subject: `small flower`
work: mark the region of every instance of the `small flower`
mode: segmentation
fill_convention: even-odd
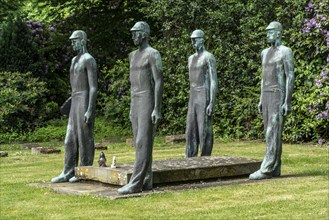
[[[307,6],[309,8],[313,8],[313,6],[312,2],[309,2]]]
[[[32,22],[32,25],[36,27],[42,27],[42,26],[41,22],[37,21],[38,22]]]
[[[328,117],[328,113],[329,112],[325,111],[322,113],[322,118],[327,118]]]
[[[308,107],[308,112],[311,112],[309,113],[313,112],[313,109],[311,107]]]
[[[328,77],[328,76],[325,72],[321,72],[320,75],[321,78],[322,76],[322,79],[327,79]]]
[[[45,74],[48,74],[49,66],[50,65],[46,64],[45,69]]]
[[[316,79],[314,80],[315,82],[317,87],[320,88],[322,85],[322,83],[320,79]]]
[[[325,140],[321,138],[318,140],[318,144],[323,145],[325,142]]]
[[[323,115],[322,117],[322,113],[319,113],[316,117],[317,120],[322,119]]]
[[[313,17],[309,22],[308,24],[312,27],[313,25],[313,27],[317,25],[317,23],[315,19]]]
[[[50,31],[55,31],[55,28],[52,26],[47,29]]]

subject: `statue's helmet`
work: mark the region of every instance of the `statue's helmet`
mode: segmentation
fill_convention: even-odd
[[[76,32],[75,30],[69,38],[70,39],[80,39],[85,41],[86,43],[87,39],[87,36],[85,32],[81,30],[76,30]]]
[[[205,35],[203,31],[198,29],[199,30],[194,30],[192,33],[190,38],[204,38],[204,34]]]
[[[272,22],[267,26],[266,30],[275,30],[282,31],[282,27],[281,23],[277,22],[278,21],[274,21]]]
[[[145,22],[144,21],[140,21],[136,23],[135,24],[130,30],[131,31],[142,31],[146,33],[148,35],[150,35],[150,29],[149,25]]]

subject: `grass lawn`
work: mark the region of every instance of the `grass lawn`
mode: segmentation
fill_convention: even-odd
[[[248,184],[220,186],[212,188],[199,189],[170,192],[126,199],[110,200],[101,197],[85,195],[69,195],[57,194],[47,188],[40,188],[28,187],[29,183],[48,181],[59,174],[63,168],[64,150],[60,141],[51,143],[42,143],[43,146],[56,146],[63,150],[61,154],[43,155],[32,155],[30,150],[22,150],[19,145],[0,145],[0,150],[9,151],[9,157],[0,158],[0,188],[1,192],[0,203],[0,219],[329,219],[329,149],[310,145],[297,145],[283,144],[283,156],[282,177],[263,181],[250,181]],[[239,141],[222,143],[218,141],[214,145],[213,156],[238,156],[259,159],[263,158],[265,147],[264,143],[258,142],[243,142]],[[183,158],[185,149],[184,144],[170,145],[165,144],[162,138],[156,138],[153,155],[154,160],[173,158]],[[109,162],[114,154],[117,158],[117,163],[130,162],[134,160],[134,148],[128,146],[124,143],[109,143],[109,148],[106,152]],[[100,151],[96,151],[95,166]]]

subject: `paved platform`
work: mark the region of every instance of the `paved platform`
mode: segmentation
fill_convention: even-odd
[[[94,181],[90,181],[80,180],[79,182],[71,183],[67,182],[63,183],[53,183],[47,182],[35,183],[27,184],[31,187],[48,188],[54,191],[55,193],[73,195],[91,195],[104,197],[113,200],[118,199],[122,199],[126,198],[147,196],[151,194],[155,194],[185,190],[192,190],[205,188],[225,186],[229,185],[233,185],[246,184],[251,183],[247,176],[240,177],[238,178],[233,178],[213,179],[205,181],[183,182],[178,183],[159,184],[154,185],[152,190],[145,191],[138,193],[123,195],[118,194],[117,189],[118,191],[119,186],[112,185]]]
[[[253,159],[237,157],[220,157],[211,156],[207,157],[199,157],[175,159],[153,161],[152,167],[153,175],[153,184],[157,184],[189,181],[211,179],[225,177],[233,177],[247,175],[259,169],[262,161]],[[128,163],[126,164],[117,164],[117,168],[91,166],[79,167],[76,168],[75,173],[78,178],[82,180],[92,180],[119,186],[124,185],[128,183],[132,174],[134,163]]]

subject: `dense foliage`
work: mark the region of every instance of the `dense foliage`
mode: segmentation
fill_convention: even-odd
[[[31,73],[7,72],[0,72],[0,133],[27,131],[32,130],[51,118],[56,103],[50,103],[44,104],[46,100],[46,91],[45,85],[46,84],[31,76]]]
[[[6,50],[10,56],[21,56],[28,52],[34,54],[18,62],[7,63],[0,68],[11,65],[13,69],[2,69],[6,71],[31,71],[33,75],[43,81],[48,91],[46,103],[55,101],[58,106],[69,94],[68,70],[73,53],[70,48],[68,37],[74,29],[84,29],[89,36],[88,45],[89,51],[97,60],[99,72],[98,112],[104,115],[108,120],[128,129],[130,125],[128,117],[130,100],[129,93],[129,65],[127,59],[128,53],[133,50],[130,33],[130,29],[137,20],[146,20],[151,25],[151,45],[160,51],[163,60],[165,85],[162,111],[164,117],[159,127],[161,134],[184,133],[189,89],[187,62],[187,57],[194,53],[190,41],[190,34],[195,29],[203,29],[206,34],[206,48],[217,57],[219,88],[214,117],[215,136],[239,138],[261,138],[263,127],[261,118],[256,107],[259,99],[261,72],[260,51],[267,47],[265,27],[273,20],[278,20],[284,25],[283,44],[291,48],[294,54],[296,79],[292,114],[287,117],[284,135],[284,140],[293,142],[319,140],[321,144],[329,141],[328,113],[329,109],[328,74],[328,55],[329,41],[328,26],[329,2],[320,0],[308,1],[280,0],[276,1],[264,0],[195,0],[191,1],[175,0],[132,1],[126,0],[98,0],[92,1],[62,0],[48,1],[26,0],[22,16],[26,15],[27,29],[21,25],[16,27],[8,25],[16,21],[8,19],[2,24],[1,32],[3,37],[9,31],[17,33],[18,27],[22,30],[20,39],[26,39],[21,52],[12,55],[6,46],[11,42],[1,36],[0,43],[1,52]],[[23,1],[18,4],[13,4],[13,8],[19,7]],[[12,47],[17,47],[19,43],[12,43]],[[40,17],[47,17],[42,21]]]

